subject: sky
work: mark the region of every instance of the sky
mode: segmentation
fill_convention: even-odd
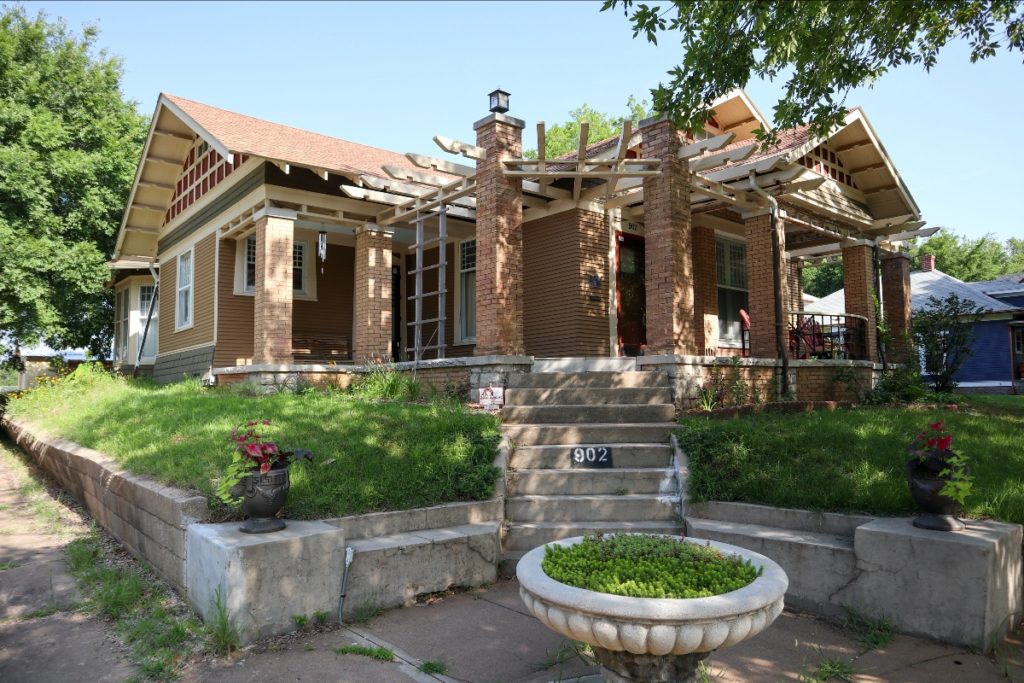
[[[667,35],[655,46],[636,38],[621,10],[601,12],[597,2],[353,2],[349,3],[201,2],[27,2],[26,10],[64,18],[73,29],[92,22],[101,29],[97,45],[124,59],[123,92],[149,115],[161,91],[269,120],[397,151],[444,155],[430,139],[437,134],[473,143],[472,123],[488,114],[487,94],[498,86],[511,93],[509,114],[528,121],[523,146],[533,147],[536,120],[557,124],[584,101],[599,111],[622,114],[629,94],[643,98],[681,58],[681,47]],[[1016,208],[1024,181],[1017,165],[1024,156],[1024,65],[1018,52],[970,65],[965,44],[951,44],[940,54],[938,66],[929,73],[913,65],[886,74],[873,88],[853,91],[846,103],[862,106],[929,223],[969,236],[1024,237],[1024,219]],[[752,80],[746,91],[769,119],[784,84]]]

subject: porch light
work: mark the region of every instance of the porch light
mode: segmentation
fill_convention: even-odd
[[[489,94],[490,107],[490,111],[494,113],[506,113],[509,109],[509,93],[504,91],[499,88]]]

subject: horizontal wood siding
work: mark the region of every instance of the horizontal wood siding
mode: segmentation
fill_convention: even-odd
[[[544,357],[571,356],[606,356],[610,354],[609,339],[608,227],[603,214],[588,211],[572,210],[524,224],[524,341],[527,354]],[[597,288],[590,288],[589,276],[600,277]]]
[[[328,245],[326,262],[322,264],[323,272],[318,258],[309,258],[309,265],[315,268],[317,301],[295,300],[293,311],[293,337],[316,337],[320,335],[346,338],[351,349],[352,339],[355,256],[354,246]]]
[[[250,295],[234,295],[235,257],[238,242],[232,239],[226,239],[221,242],[218,293],[218,322],[217,343],[214,360],[215,367],[227,367],[251,363],[253,355],[254,323],[254,297]]]
[[[193,324],[190,328],[175,332],[177,289],[177,257],[161,264],[160,303],[159,354],[163,355],[179,350],[214,341],[214,309],[216,236],[212,234],[196,243],[193,264]]]

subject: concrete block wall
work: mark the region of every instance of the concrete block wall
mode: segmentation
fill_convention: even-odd
[[[132,554],[150,563],[160,576],[179,591],[185,591],[186,529],[190,524],[208,519],[207,498],[162,485],[145,477],[124,472],[117,463],[104,454],[63,439],[48,436],[30,423],[8,418],[4,425],[12,439],[85,506],[96,521],[127,547]]]

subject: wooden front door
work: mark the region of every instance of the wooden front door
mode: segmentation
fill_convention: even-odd
[[[617,292],[618,334],[619,354],[627,356],[640,356],[646,344],[645,263],[644,237],[623,233],[617,233]]]

